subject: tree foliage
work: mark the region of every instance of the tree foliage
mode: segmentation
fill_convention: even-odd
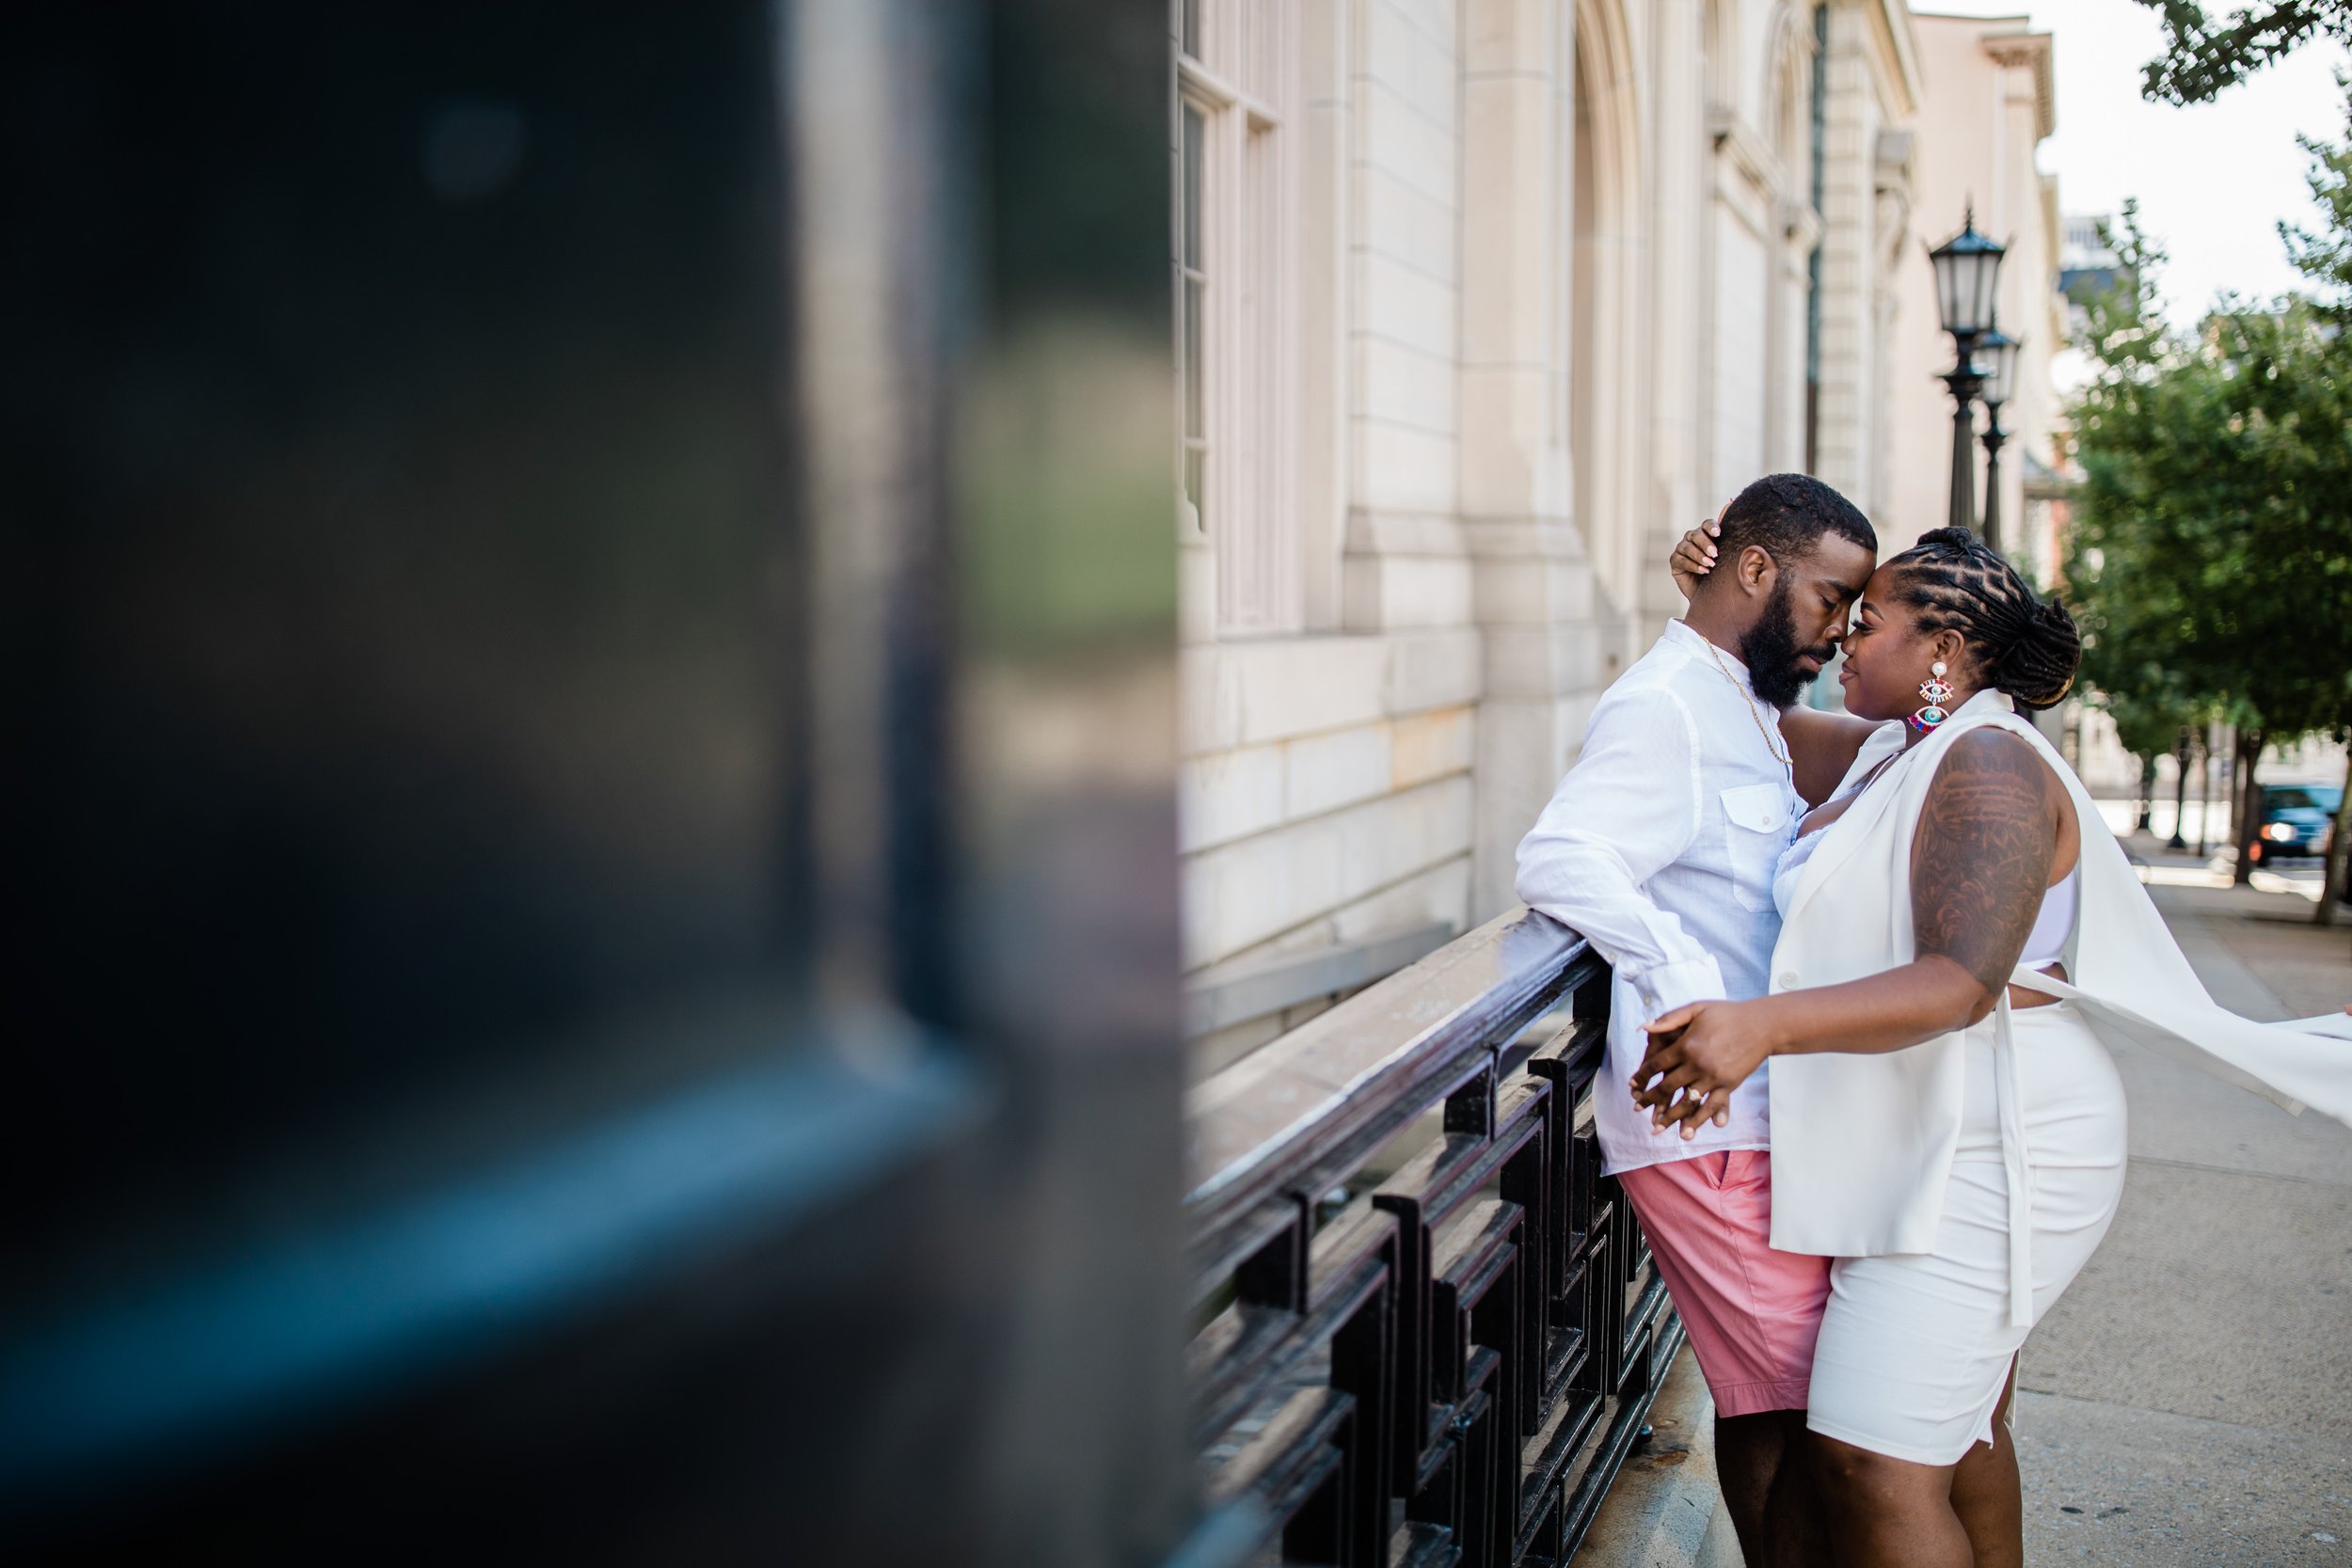
[[[2174,503],[2186,499],[2173,471],[2178,454],[2167,433],[2211,387],[2195,356],[2165,328],[2155,310],[2155,279],[2165,257],[2139,228],[2136,205],[2126,203],[2120,232],[2107,237],[2119,259],[2117,288],[2089,303],[2085,345],[2102,370],[2072,414],[2085,483],[2076,499],[2066,576],[2070,597],[2087,634],[2081,680],[2116,724],[2122,748],[2147,764],[2171,749],[2180,728],[2218,710],[2225,699],[2217,671],[2194,667],[2188,578],[2182,570],[2181,534],[2203,524],[2201,510]]]
[[[2278,226],[2291,262],[2311,283],[2311,307],[2341,325],[2352,309],[2352,78],[2339,76],[2337,85],[2346,92],[2347,138],[2342,147],[2299,135],[2296,141],[2310,160],[2305,175],[2322,221],[2315,230],[2282,222]]]
[[[2250,6],[2217,20],[2192,0],[2138,0],[2159,16],[2165,34],[2165,52],[2143,68],[2143,95],[2152,101],[2186,104],[2212,101],[2217,94],[2316,37],[2352,43],[2352,0],[2282,0]]]
[[[2191,334],[2168,330],[2154,312],[2154,277],[2162,260],[2127,204],[2116,245],[2123,282],[2091,308],[2086,344],[2099,369],[2073,412],[2083,475],[2067,579],[2089,636],[2085,672],[2134,750],[2169,747],[2179,725],[2215,715],[2233,721],[2258,755],[2261,743],[2352,729],[2352,335],[2344,331],[2352,286],[2352,151],[2314,146],[2313,185],[2328,221],[2319,231],[2286,236],[2313,290],[2259,307],[2226,301]]]

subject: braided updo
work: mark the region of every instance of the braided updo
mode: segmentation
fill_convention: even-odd
[[[1898,570],[1898,600],[1914,608],[1923,631],[1958,630],[1974,647],[1981,678],[2029,710],[2055,706],[2072,688],[2082,655],[2079,630],[2063,605],[2038,597],[2014,567],[1965,529],[1946,528],[1926,532],[1915,546],[1893,557],[1886,564]]]

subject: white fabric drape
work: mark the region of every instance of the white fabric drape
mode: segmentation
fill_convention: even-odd
[[[1914,835],[1939,761],[1957,735],[1988,723],[2022,736],[2044,757],[2072,797],[2082,832],[2080,910],[2066,958],[2071,984],[2031,976],[2032,989],[2074,1002],[2103,1040],[2137,1042],[2298,1111],[2307,1103],[2352,1124],[2352,1055],[2340,1017],[2261,1025],[2216,1006],[2189,966],[2079,779],[2002,693],[1976,695],[1934,735],[1912,749],[1827,831],[1797,886],[1772,964],[1772,990],[1836,984],[1883,972],[1915,958],[1909,866]],[[1773,1166],[1772,1245],[1790,1252],[1851,1257],[1931,1251],[1963,1110],[1962,1036],[1956,1032],[1901,1051],[1874,1054],[1807,1053],[1774,1058],[1769,1082]],[[2024,1226],[2011,1225],[2012,1315],[2031,1322],[2031,1277]],[[2028,1193],[2030,1152],[2018,1136],[2004,1149],[2015,1210]],[[2018,1125],[2015,1106],[2004,1104],[2004,1132]],[[2003,1092],[2013,1095],[2014,1070],[2002,1073]]]

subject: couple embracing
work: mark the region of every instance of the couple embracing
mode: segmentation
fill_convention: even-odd
[[[2023,1562],[2020,1483],[2007,1419],[2017,1350],[2102,1240],[2122,1195],[2126,1155],[2124,1092],[2103,1039],[2159,1049],[2297,1110],[2304,1101],[2352,1121],[2352,1046],[2322,1036],[2352,1021],[2256,1025],[2215,1006],[2183,958],[2081,784],[2020,710],[2054,705],[2070,689],[2081,650],[2074,622],[1971,534],[1942,529],[1880,565],[1873,528],[1841,495],[1809,476],[1774,475],[1753,483],[1675,555],[1690,610],[1598,702],[1581,753],[1518,852],[1519,898],[1583,933],[1614,968],[1613,1007],[1595,1116],[1605,1164],[1633,1203],[1714,1398],[1724,1500],[1751,1568],[1836,1562],[1847,1568],[1988,1568]],[[1798,705],[1800,691],[1843,648],[1844,715]]]

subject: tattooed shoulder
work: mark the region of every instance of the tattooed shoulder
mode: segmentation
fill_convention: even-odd
[[[2049,769],[2026,741],[1997,728],[1979,728],[1954,738],[1936,772],[1916,830],[1912,853],[1912,900],[1916,951],[1952,958],[1993,993],[2005,984],[2024,949],[2047,888],[2058,838]]]

